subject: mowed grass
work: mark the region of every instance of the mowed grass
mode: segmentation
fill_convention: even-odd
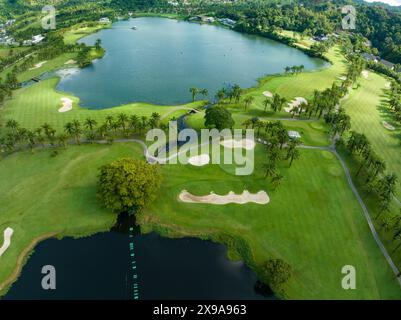
[[[105,28],[110,28],[112,24],[103,24],[99,23],[94,26],[90,27],[88,27],[81,25],[77,25],[71,28],[62,31],[63,36],[65,44],[73,44],[75,43],[82,38],[88,35],[92,34]]]
[[[271,190],[263,175],[262,165],[266,156],[262,146],[258,146],[256,153],[256,169],[253,175],[242,177],[229,174],[226,166],[212,165],[199,167],[172,165],[163,167],[164,177],[161,194],[151,206],[138,218],[144,232],[153,230],[170,237],[192,236],[209,239],[218,239],[222,236],[228,236],[245,241],[253,261],[250,265],[257,271],[264,262],[271,258],[282,258],[294,268],[294,275],[285,288],[288,299],[393,299],[401,297],[401,291],[391,271],[371,235],[360,207],[346,181],[342,168],[334,156],[327,151],[313,150],[301,150],[301,160],[296,161],[289,170],[287,162],[280,167],[285,180],[276,191]],[[245,205],[229,205],[189,204],[176,201],[178,195],[183,189],[197,195],[205,195],[213,191],[219,194],[227,194],[230,190],[240,194],[244,190],[255,192],[266,189],[272,201],[266,205],[249,204]],[[344,265],[354,265],[357,271],[357,290],[344,290],[341,286],[342,275],[341,270]],[[229,256],[238,257],[238,253],[231,252]]]
[[[152,113],[157,112],[162,116],[168,114],[168,118],[177,117],[187,112],[185,109],[180,109],[180,106],[160,106],[143,103],[134,103],[122,106],[100,110],[88,109],[80,107],[78,98],[65,93],[58,92],[54,89],[58,82],[58,78],[52,78],[41,82],[32,86],[21,89],[14,93],[13,98],[5,103],[1,115],[4,122],[10,119],[14,119],[23,127],[30,129],[34,129],[42,125],[46,122],[54,127],[57,131],[62,131],[65,124],[75,119],[83,122],[88,118],[95,119],[99,124],[104,122],[106,116],[111,115],[117,116],[120,113],[133,114],[150,117]],[[73,110],[63,113],[57,112],[62,106],[61,97],[67,97],[73,100]],[[204,102],[199,101],[185,106],[195,108],[202,106]]]
[[[1,258],[0,277],[0,288],[16,267],[18,257],[21,253],[34,239],[53,232],[59,236],[82,236],[108,230],[114,223],[116,216],[100,206],[96,198],[96,189],[97,175],[99,166],[121,157],[142,157],[144,151],[136,144],[121,143],[110,146],[97,145],[71,146],[66,150],[61,151],[57,157],[51,158],[51,150],[37,151],[35,155],[27,152],[12,155],[0,161],[0,231],[2,235],[4,228],[10,227],[14,229],[11,246]]]
[[[393,115],[388,111],[388,107],[384,103],[387,98],[385,94],[387,89],[384,87],[390,80],[370,71],[367,79],[361,77],[359,81],[360,87],[350,93],[349,98],[344,101],[343,105],[346,111],[351,117],[352,130],[365,134],[372,145],[375,151],[381,158],[385,160],[387,167],[387,171],[395,173],[399,179],[397,186],[397,197],[401,200],[401,128],[394,120]],[[395,127],[395,132],[384,128],[382,121],[386,121]]]
[[[340,165],[331,153],[318,150],[302,150],[302,156],[289,170],[287,163],[282,164],[283,184],[274,192],[263,178],[261,166],[266,156],[262,146],[256,148],[256,169],[253,175],[243,177],[232,175],[226,166],[212,165],[201,167],[174,165],[162,166],[163,182],[155,202],[144,211],[138,220],[144,232],[154,230],[169,236],[192,236],[217,239],[221,234],[245,241],[253,261],[251,265],[256,271],[264,261],[272,257],[285,259],[294,269],[293,276],[285,288],[287,298],[296,299],[307,298],[330,299],[334,298],[355,299],[369,299],[400,298],[401,292],[389,268],[371,236],[358,203],[349,189]],[[98,167],[120,157],[143,158],[143,150],[135,143],[116,143],[112,145],[93,145],[71,146],[52,159],[49,150],[38,151],[34,154],[19,152],[0,161],[0,213],[0,230],[10,226],[15,230],[11,246],[1,259],[0,283],[4,282],[13,271],[19,255],[35,238],[54,233],[58,236],[82,236],[106,230],[114,223],[116,216],[101,207],[95,197]],[[246,189],[252,192],[266,189],[272,201],[266,205],[253,204],[217,206],[201,204],[186,204],[177,201],[178,193],[184,189],[198,195],[208,194],[211,190],[222,195],[232,190],[239,193]],[[341,286],[341,267],[348,264],[355,265],[357,272],[357,290],[343,290]],[[240,258],[232,251],[229,256]]]

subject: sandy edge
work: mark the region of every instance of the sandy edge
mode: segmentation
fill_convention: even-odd
[[[210,163],[210,156],[207,154],[202,154],[200,155],[191,157],[188,159],[188,163],[194,166],[199,166],[197,167],[204,166]]]
[[[4,230],[4,240],[3,244],[0,248],[0,257],[5,253],[11,244],[11,238],[14,232],[14,231],[12,228],[8,227]]]
[[[57,233],[49,233],[42,236],[33,239],[30,243],[20,254],[17,259],[17,262],[15,267],[13,271],[10,276],[9,276],[1,283],[0,284],[0,293],[15,281],[18,277],[19,276],[24,265],[26,260],[26,258],[39,242],[43,241],[49,238],[51,238],[57,235]]]
[[[395,131],[396,129],[396,128],[387,122],[386,121],[382,121],[382,123],[385,129],[392,131]]]
[[[251,139],[244,139],[240,140],[231,139],[227,140],[222,140],[220,143],[223,147],[232,149],[239,148],[243,148],[247,150],[251,150],[255,148],[256,144],[255,141],[249,140]]]
[[[40,62],[34,65],[35,66],[29,69],[30,70],[34,70],[40,68],[45,64],[47,63],[47,61],[43,61],[41,62]]]
[[[273,97],[273,94],[269,91],[265,91],[262,93],[265,97],[269,97],[269,98]]]

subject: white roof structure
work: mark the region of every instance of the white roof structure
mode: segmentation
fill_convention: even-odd
[[[301,138],[301,134],[300,136],[299,132],[295,131],[288,131],[288,136],[293,139],[297,139]]]

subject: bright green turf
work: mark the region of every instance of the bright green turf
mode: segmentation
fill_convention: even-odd
[[[385,84],[390,81],[383,77],[372,72],[369,72],[368,80],[362,77],[359,81],[360,85],[358,89],[352,91],[348,99],[344,101],[343,105],[348,114],[351,116],[352,130],[365,134],[377,153],[385,160],[388,172],[394,172],[399,177],[398,188],[398,198],[401,199],[401,127],[397,126],[392,115],[388,111],[383,102],[387,99],[385,95]],[[398,128],[396,131],[390,131],[384,128],[382,122],[384,120]]]
[[[152,227],[163,233],[170,229],[170,235],[212,237],[222,233],[243,239],[249,244],[255,263],[253,267],[272,257],[280,257],[289,262],[294,269],[294,276],[285,288],[289,298],[370,298],[400,298],[399,288],[370,234],[360,208],[348,186],[340,166],[335,158],[320,150],[303,150],[301,158],[289,170],[287,162],[281,167],[285,179],[277,191],[270,190],[262,176],[260,166],[266,154],[259,145],[256,154],[257,167],[254,175],[245,177],[231,175],[217,165],[198,168],[190,166],[173,165],[163,166],[164,177],[159,199],[145,211],[139,220],[146,232]],[[35,154],[23,153],[14,154],[0,162],[0,200],[4,214],[0,215],[0,230],[10,225],[15,231],[11,247],[2,258],[2,267],[0,271],[0,282],[10,274],[19,253],[36,237],[51,232],[57,232],[60,236],[71,235],[83,235],[108,229],[116,217],[102,209],[97,202],[95,195],[96,175],[99,166],[116,158],[130,156],[142,158],[142,151],[137,145],[125,143],[109,146],[97,145],[72,146],[53,159],[49,151],[39,151]],[[248,189],[252,192],[267,190],[272,201],[267,205],[234,205],[220,206],[177,203],[177,196],[183,188],[198,195],[210,192],[225,193],[231,190],[238,192]],[[351,264],[357,268],[357,290],[346,291],[341,288],[341,266]]]
[[[68,94],[57,92],[54,89],[58,81],[57,78],[46,80],[32,86],[18,90],[14,95],[13,99],[6,102],[1,113],[3,122],[9,119],[15,119],[21,126],[31,129],[37,128],[46,122],[53,126],[56,130],[63,130],[64,124],[75,119],[82,121],[89,117],[96,120],[99,124],[104,120],[107,115],[116,115],[123,112],[128,115],[133,114],[140,116],[151,116],[152,112],[157,112],[162,115],[175,110],[177,106],[172,107],[166,106],[159,106],[142,103],[135,103],[113,108],[98,110],[92,110],[79,107],[79,99]],[[62,106],[61,97],[69,97],[74,101],[73,110],[63,113],[57,111]],[[187,110],[178,110],[169,115],[169,117],[178,116],[187,112]],[[195,108],[201,106],[205,102],[197,102],[186,105]]]

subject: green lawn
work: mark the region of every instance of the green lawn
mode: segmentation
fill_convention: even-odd
[[[71,28],[61,31],[63,32],[64,42],[67,44],[72,44],[76,42],[80,39],[86,36],[96,32],[102,29],[111,27],[111,24],[100,24],[100,23],[92,27],[86,27],[81,25],[77,25]]]
[[[157,112],[162,115],[170,113],[168,118],[177,117],[187,112],[187,110],[179,110],[177,106],[159,106],[142,103],[134,103],[118,107],[100,110],[92,110],[80,107],[78,98],[65,93],[55,91],[55,87],[59,79],[55,78],[43,81],[30,87],[24,88],[17,91],[12,99],[6,102],[1,113],[3,122],[9,119],[14,119],[23,127],[31,129],[37,128],[46,122],[53,126],[57,130],[63,130],[64,124],[75,119],[82,121],[89,117],[96,120],[99,123],[103,122],[107,115],[116,115],[123,112],[127,114],[135,114],[139,116],[150,116],[153,112]],[[63,113],[57,111],[62,106],[61,97],[69,97],[74,101],[73,110]],[[200,101],[186,105],[186,106],[194,108],[202,106],[205,103]]]
[[[347,183],[341,166],[330,152],[317,150],[302,150],[302,157],[289,170],[287,163],[283,164],[281,170],[285,178],[278,190],[272,191],[264,179],[261,168],[265,155],[263,148],[259,145],[256,154],[256,171],[252,176],[242,177],[230,175],[227,166],[211,165],[202,168],[175,166],[164,167],[165,176],[161,196],[142,214],[139,220],[143,231],[155,231],[171,237],[192,236],[226,242],[230,239],[229,243],[247,243],[239,247],[243,255],[250,257],[252,267],[257,269],[263,262],[272,257],[285,259],[294,269],[294,276],[285,288],[288,298],[297,299],[368,299],[401,298],[401,291],[388,266],[371,235],[360,207]],[[254,192],[266,189],[272,201],[264,206],[254,204],[217,206],[205,204],[189,204],[177,202],[177,196],[183,188],[197,195],[204,195],[212,191],[223,195],[232,190],[239,194],[245,189]],[[355,265],[357,272],[357,290],[346,291],[341,288],[341,267],[347,264]],[[238,257],[238,253],[231,247],[230,257]]]
[[[289,170],[286,162],[280,167],[285,179],[277,191],[272,191],[262,177],[261,165],[265,156],[263,148],[258,146],[256,152],[256,169],[254,175],[243,177],[231,175],[231,165],[211,165],[199,168],[190,166],[168,165],[162,167],[164,177],[162,187],[156,201],[145,210],[139,219],[143,232],[154,230],[168,236],[194,236],[225,242],[229,239],[244,241],[242,254],[250,258],[249,263],[256,269],[266,260],[273,257],[280,257],[290,263],[294,269],[294,275],[285,288],[288,299],[330,298],[360,299],[401,298],[401,292],[389,268],[370,234],[359,205],[349,188],[339,163],[329,152],[316,150],[302,150],[302,156]],[[143,158],[141,149],[137,144],[117,143],[111,146],[99,145],[71,146],[54,158],[50,158],[50,151],[38,151],[34,154],[19,152],[0,161],[0,200],[3,212],[0,216],[0,230],[10,226],[15,230],[11,247],[2,258],[2,267],[0,271],[0,284],[9,277],[21,252],[36,238],[54,233],[60,236],[80,236],[106,230],[114,223],[115,216],[100,207],[95,196],[97,167],[119,157]],[[179,203],[176,196],[184,189],[200,195],[213,191],[223,194],[232,190],[238,193],[246,189],[252,192],[266,189],[272,201],[264,206],[253,204],[220,206]],[[341,267],[347,264],[353,264],[357,270],[357,289],[346,291],[341,288]],[[232,246],[230,256],[240,258]]]
[[[360,85],[358,89],[352,91],[348,99],[343,104],[346,111],[351,117],[352,130],[365,134],[375,150],[377,154],[381,156],[385,161],[389,172],[394,172],[399,178],[397,192],[398,190],[398,198],[401,199],[401,128],[396,123],[384,104],[386,99],[385,92],[385,84],[390,81],[373,72],[369,72],[368,79],[361,78],[359,81]],[[386,121],[395,126],[397,130],[391,131],[384,128],[382,121]]]

